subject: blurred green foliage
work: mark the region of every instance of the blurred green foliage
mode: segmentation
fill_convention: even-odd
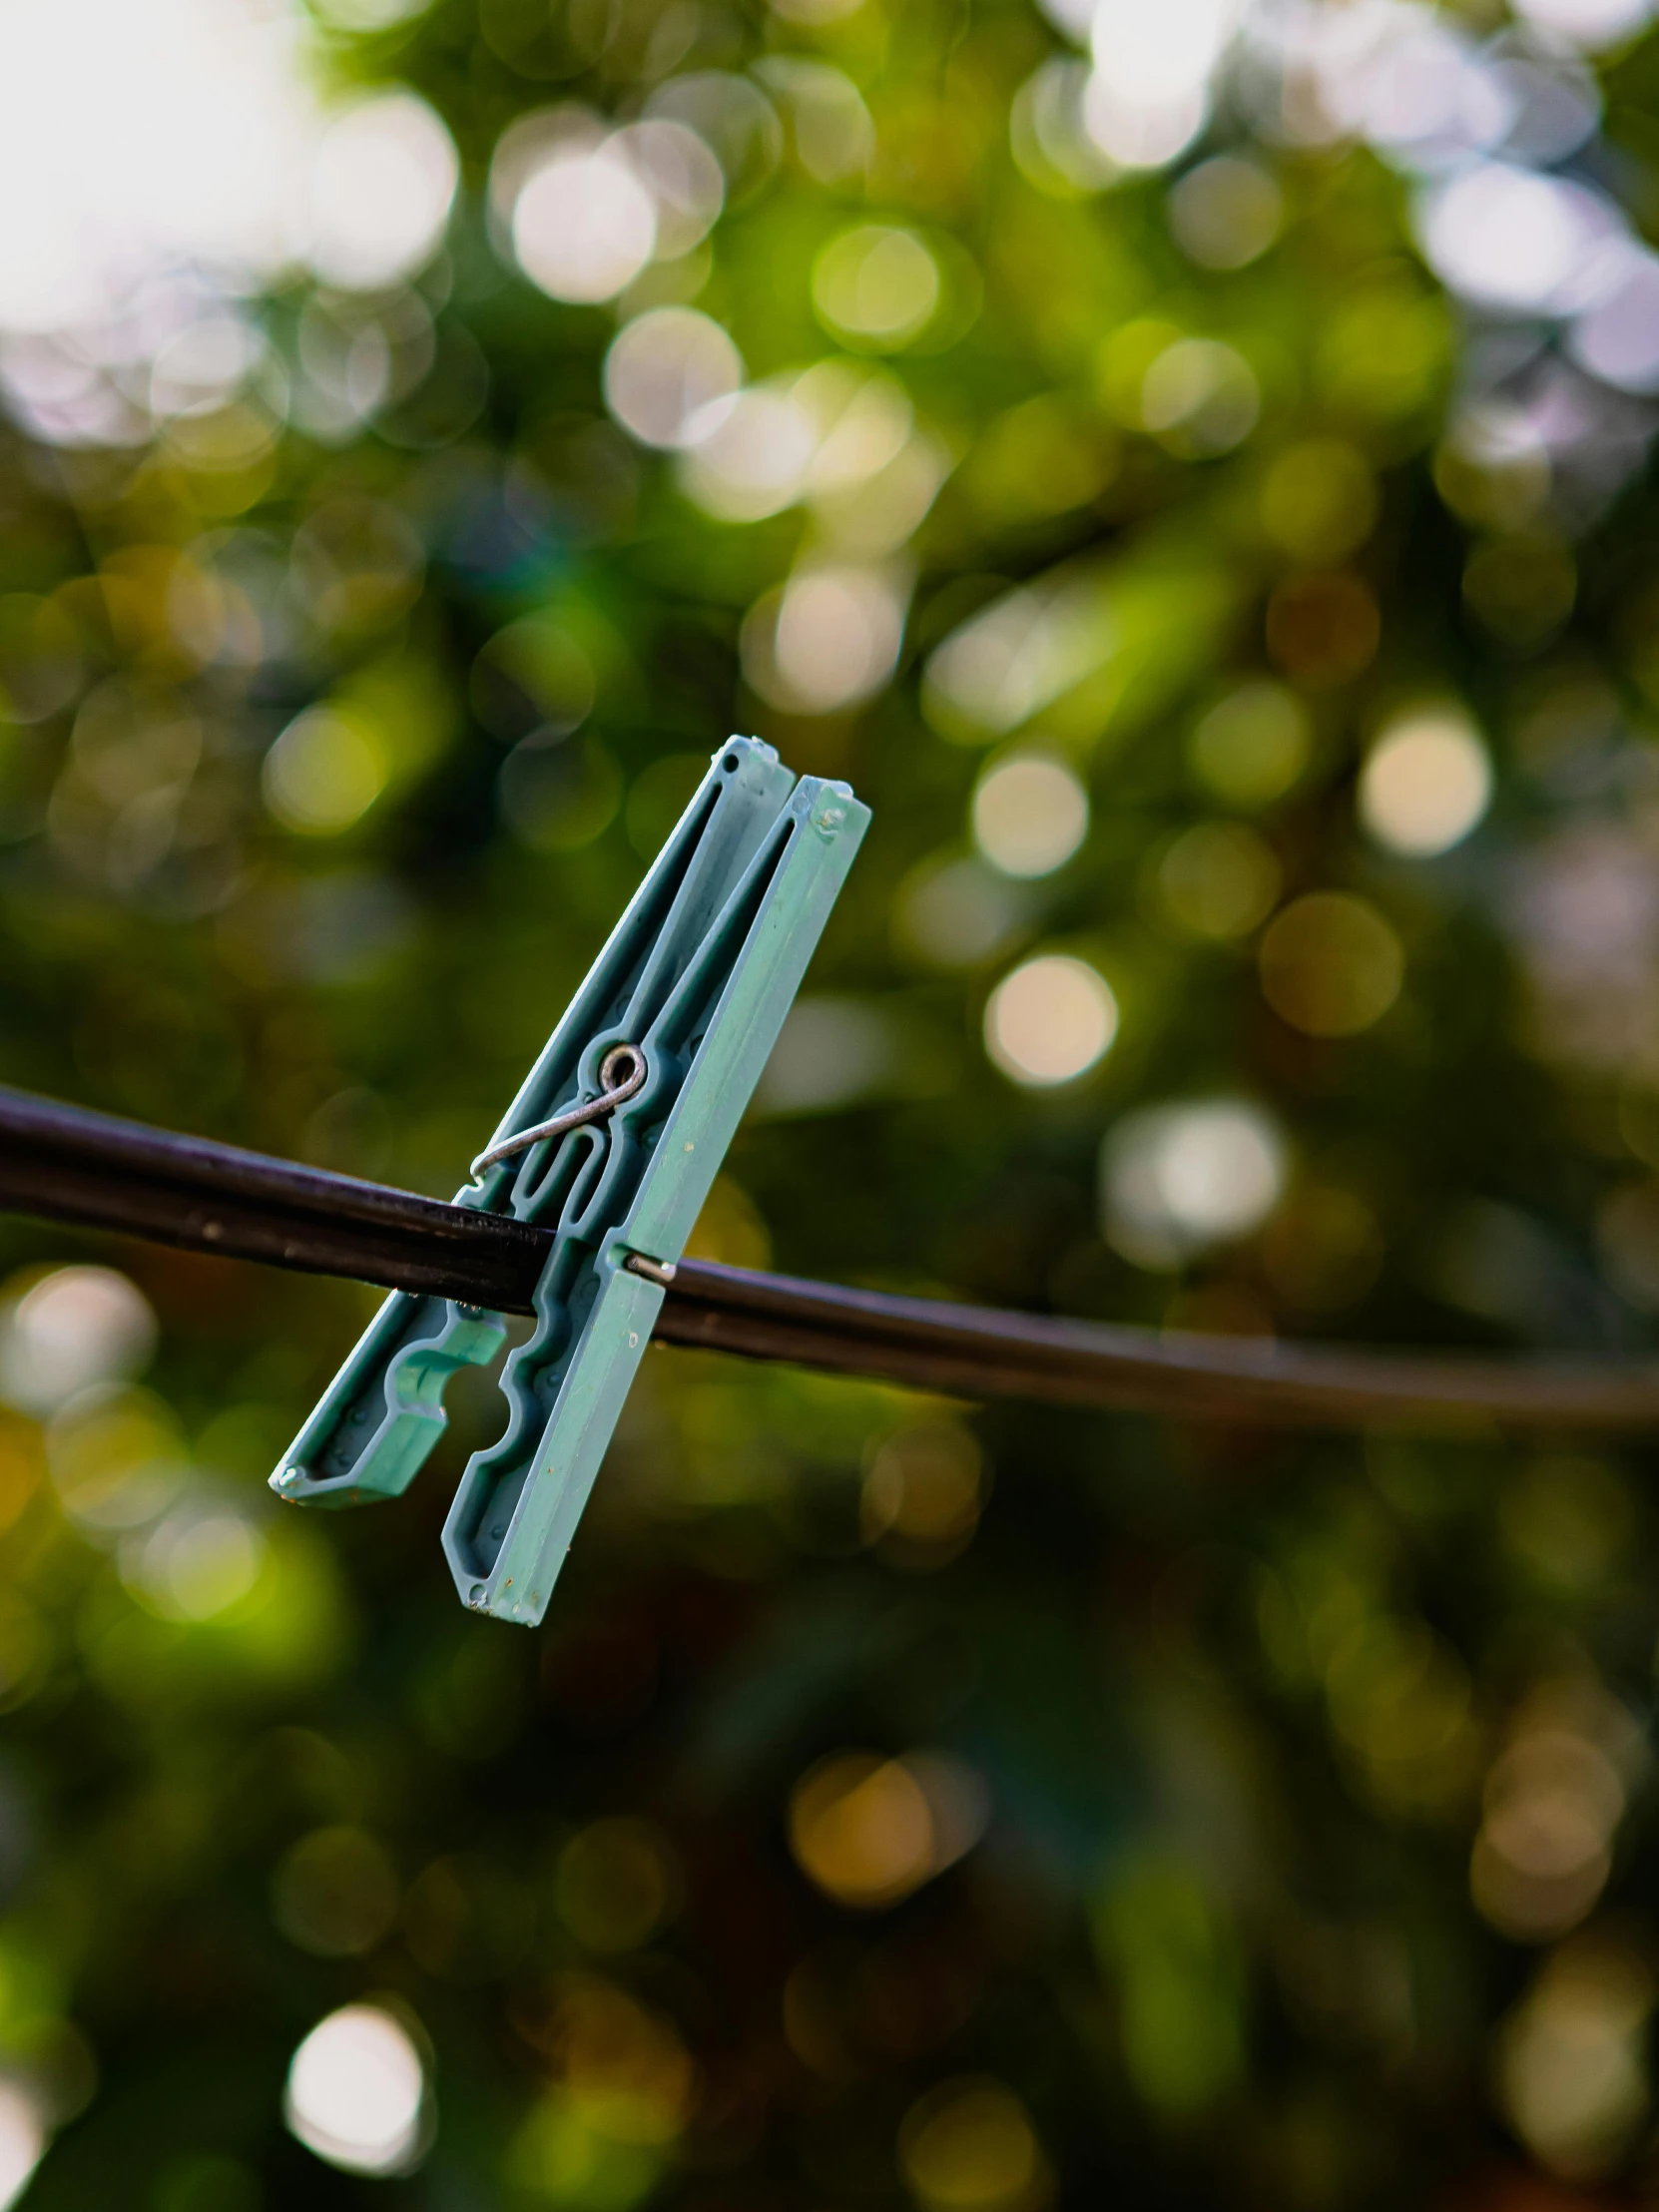
[[[1023,1],[761,7],[441,0],[406,22],[339,6],[316,29],[330,81],[413,86],[453,134],[462,179],[443,250],[412,277],[365,293],[296,281],[256,304],[270,372],[115,442],[11,428],[0,445],[0,1071],[13,1084],[448,1196],[720,740],[754,729],[800,770],[847,776],[875,814],[858,870],[693,1249],[742,1265],[1165,1327],[1639,1352],[1659,1303],[1654,555],[1643,430],[1620,415],[1594,483],[1469,413],[1496,337],[1424,269],[1400,170],[1349,141],[1302,145],[1230,107],[1172,167],[1090,180],[1050,111],[1067,42]],[[7,1223],[0,1356],[0,2034],[6,2130],[55,2129],[28,2205],[224,2212],[306,2205],[1037,2212],[1044,2204],[1556,2207],[1656,2185],[1645,2027],[1659,1983],[1644,1793],[1659,1589],[1644,1453],[1464,1435],[1285,1436],[923,1398],[665,1351],[650,1359],[543,1631],[527,1636],[461,1615],[436,1545],[452,1480],[501,1415],[488,1379],[459,1378],[441,1460],[399,1505],[317,1525],[270,1506],[262,1481],[372,1306],[369,1293]],[[563,101],[589,119],[681,118],[716,147],[725,209],[707,236],[584,305],[517,274],[488,179],[505,131]],[[283,2076],[309,2029],[359,1999],[401,2023],[434,2097],[402,2177],[338,2172],[283,2129]],[[642,438],[674,341],[725,359],[685,308],[729,333],[746,365],[678,457]],[[1652,211],[1650,48],[1608,65],[1625,197]]]

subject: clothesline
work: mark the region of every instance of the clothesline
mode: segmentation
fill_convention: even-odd
[[[1659,1423],[1659,1364],[1542,1357],[1455,1357],[1179,1334],[1070,1321],[833,1286],[687,1259],[678,1266],[655,1331],[658,1341],[901,1383],[976,1400],[1003,1396],[1262,1425],[1365,1426],[1389,1423],[1538,1430],[1637,1430]],[[0,1210],[233,1258],[446,1297],[501,1312],[528,1313],[552,1235],[525,1223],[0,1088]]]

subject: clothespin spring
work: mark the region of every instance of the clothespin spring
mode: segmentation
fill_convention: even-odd
[[[469,1172],[476,1183],[490,1167],[537,1144],[604,1117],[643,1088],[648,1072],[645,1056],[638,1047],[624,1042],[611,1047],[599,1070],[603,1090],[596,1098],[502,1140],[474,1159]]]

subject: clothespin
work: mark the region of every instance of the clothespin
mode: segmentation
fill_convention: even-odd
[[[845,784],[793,776],[766,744],[735,738],[714,755],[710,771],[561,1020],[455,1203],[553,1227],[555,1237],[535,1294],[536,1327],[502,1370],[510,1419],[499,1441],[470,1460],[443,1529],[443,1547],[465,1605],[527,1626],[539,1623],[681,1253],[773,1047],[870,817]],[[442,1390],[456,1368],[490,1362],[507,1334],[503,1317],[438,1298],[395,1292],[385,1302],[270,1481],[291,1503],[338,1508],[401,1494],[445,1427]]]

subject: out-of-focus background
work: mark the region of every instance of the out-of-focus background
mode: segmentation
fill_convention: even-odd
[[[447,1197],[718,744],[736,729],[855,785],[875,825],[693,1249],[832,1280],[1189,1330],[1641,1355],[1659,1304],[1659,53],[1643,0],[0,0],[0,1079]],[[463,1616],[435,1540],[459,1465],[502,1417],[489,1378],[462,1378],[443,1455],[402,1503],[319,1523],[274,1504],[263,1480],[374,1304],[368,1292],[6,1222],[0,1243],[0,2200],[177,2212],[384,2204],[472,2212],[1040,2212],[1068,2204],[1562,2212],[1659,2190],[1650,2024],[1659,1990],[1650,1733],[1659,1586],[1649,1453],[1488,1433],[1300,1437],[952,1402],[670,1352],[651,1356],[542,1632]]]

